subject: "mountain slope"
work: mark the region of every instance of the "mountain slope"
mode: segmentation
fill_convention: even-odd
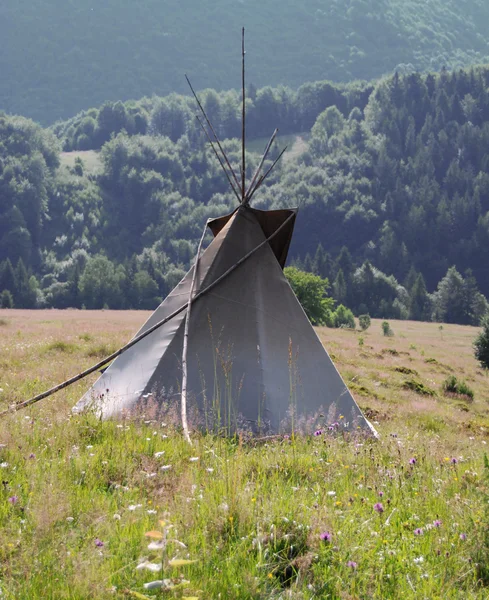
[[[398,67],[436,70],[443,66],[456,66],[484,61],[489,54],[486,24],[489,18],[489,4],[481,0],[469,0],[463,3],[452,0],[326,0],[269,1],[241,0],[230,3],[224,0],[145,0],[136,3],[125,0],[69,0],[4,0],[0,5],[0,37],[3,43],[0,58],[0,109],[34,118],[45,124],[108,100],[124,100],[147,95],[186,91],[184,73],[189,73],[198,88],[210,87],[220,90],[239,86],[240,52],[240,26],[247,27],[249,79],[259,86],[285,84],[296,87],[306,81],[324,79],[347,81],[357,78],[375,78]]]

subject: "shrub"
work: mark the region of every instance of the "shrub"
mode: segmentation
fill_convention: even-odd
[[[3,290],[0,296],[0,308],[6,308],[10,309],[14,307],[14,303],[12,293],[8,290]]]
[[[384,336],[388,336],[390,337],[394,335],[394,333],[392,329],[391,330],[390,325],[387,321],[383,321],[381,325],[383,333]]]
[[[455,375],[451,375],[443,382],[442,387],[444,394],[453,394],[458,395],[465,396],[473,401],[474,395],[473,390],[469,387],[465,381],[458,381]]]
[[[364,331],[370,327],[371,323],[371,319],[369,314],[361,314],[363,315],[359,315],[358,320],[359,318],[359,325],[363,332]]]
[[[284,274],[302,306],[307,316],[313,325],[328,325],[329,313],[332,309],[334,305],[334,300],[325,295],[329,286],[328,280],[308,272],[302,271],[294,267],[285,267]]]
[[[351,310],[340,304],[334,313],[334,324],[337,328],[341,327],[345,327],[355,329],[355,321],[354,316]]]
[[[476,339],[474,343],[474,351],[475,357],[479,362],[484,369],[489,369],[489,315],[486,315],[483,319],[481,324],[483,329]]]
[[[405,389],[410,390],[420,395],[431,396],[435,396],[436,394],[434,390],[432,390],[419,381],[414,379],[410,379],[403,382],[402,387]]]

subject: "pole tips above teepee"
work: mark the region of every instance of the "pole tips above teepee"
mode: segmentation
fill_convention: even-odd
[[[245,43],[245,28],[242,27],[242,43],[241,47],[242,65],[242,129],[240,178],[235,172],[213,126],[187,75],[185,77],[204,119],[205,124],[197,114],[196,117],[206,137],[224,172],[232,190],[241,205],[249,205],[253,196],[263,183],[286,151],[286,146],[266,172],[262,173],[262,169],[278,133],[278,128],[274,131],[265,149],[264,153],[248,187],[246,183],[246,82],[245,59],[246,54]]]

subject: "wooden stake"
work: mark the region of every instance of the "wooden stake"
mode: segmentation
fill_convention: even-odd
[[[184,437],[189,444],[192,445],[188,428],[187,413],[187,365],[188,343],[190,318],[191,314],[192,300],[200,257],[202,246],[207,230],[207,224],[206,222],[198,247],[194,265],[194,269],[192,279],[187,306],[187,310],[185,320],[182,359],[182,380],[181,403],[181,413],[182,425]]]

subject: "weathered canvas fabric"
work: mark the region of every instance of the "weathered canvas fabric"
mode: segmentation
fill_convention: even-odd
[[[311,431],[319,425],[337,423],[348,429],[371,429],[316,334],[286,279],[282,269],[290,242],[294,218],[278,235],[225,278],[210,292],[199,298],[192,307],[189,335],[188,364],[188,387],[190,426],[231,431],[246,430],[274,433],[296,430]],[[77,404],[76,411],[92,405],[106,417],[120,416],[124,411],[133,411],[150,402],[160,410],[179,413],[183,335],[186,310],[118,357]],[[216,237],[201,256],[198,267],[195,293],[206,287],[274,232],[294,212],[289,210],[264,212],[242,206],[233,213],[209,224]],[[138,334],[160,321],[187,302],[193,274],[192,268],[148,320]]]

